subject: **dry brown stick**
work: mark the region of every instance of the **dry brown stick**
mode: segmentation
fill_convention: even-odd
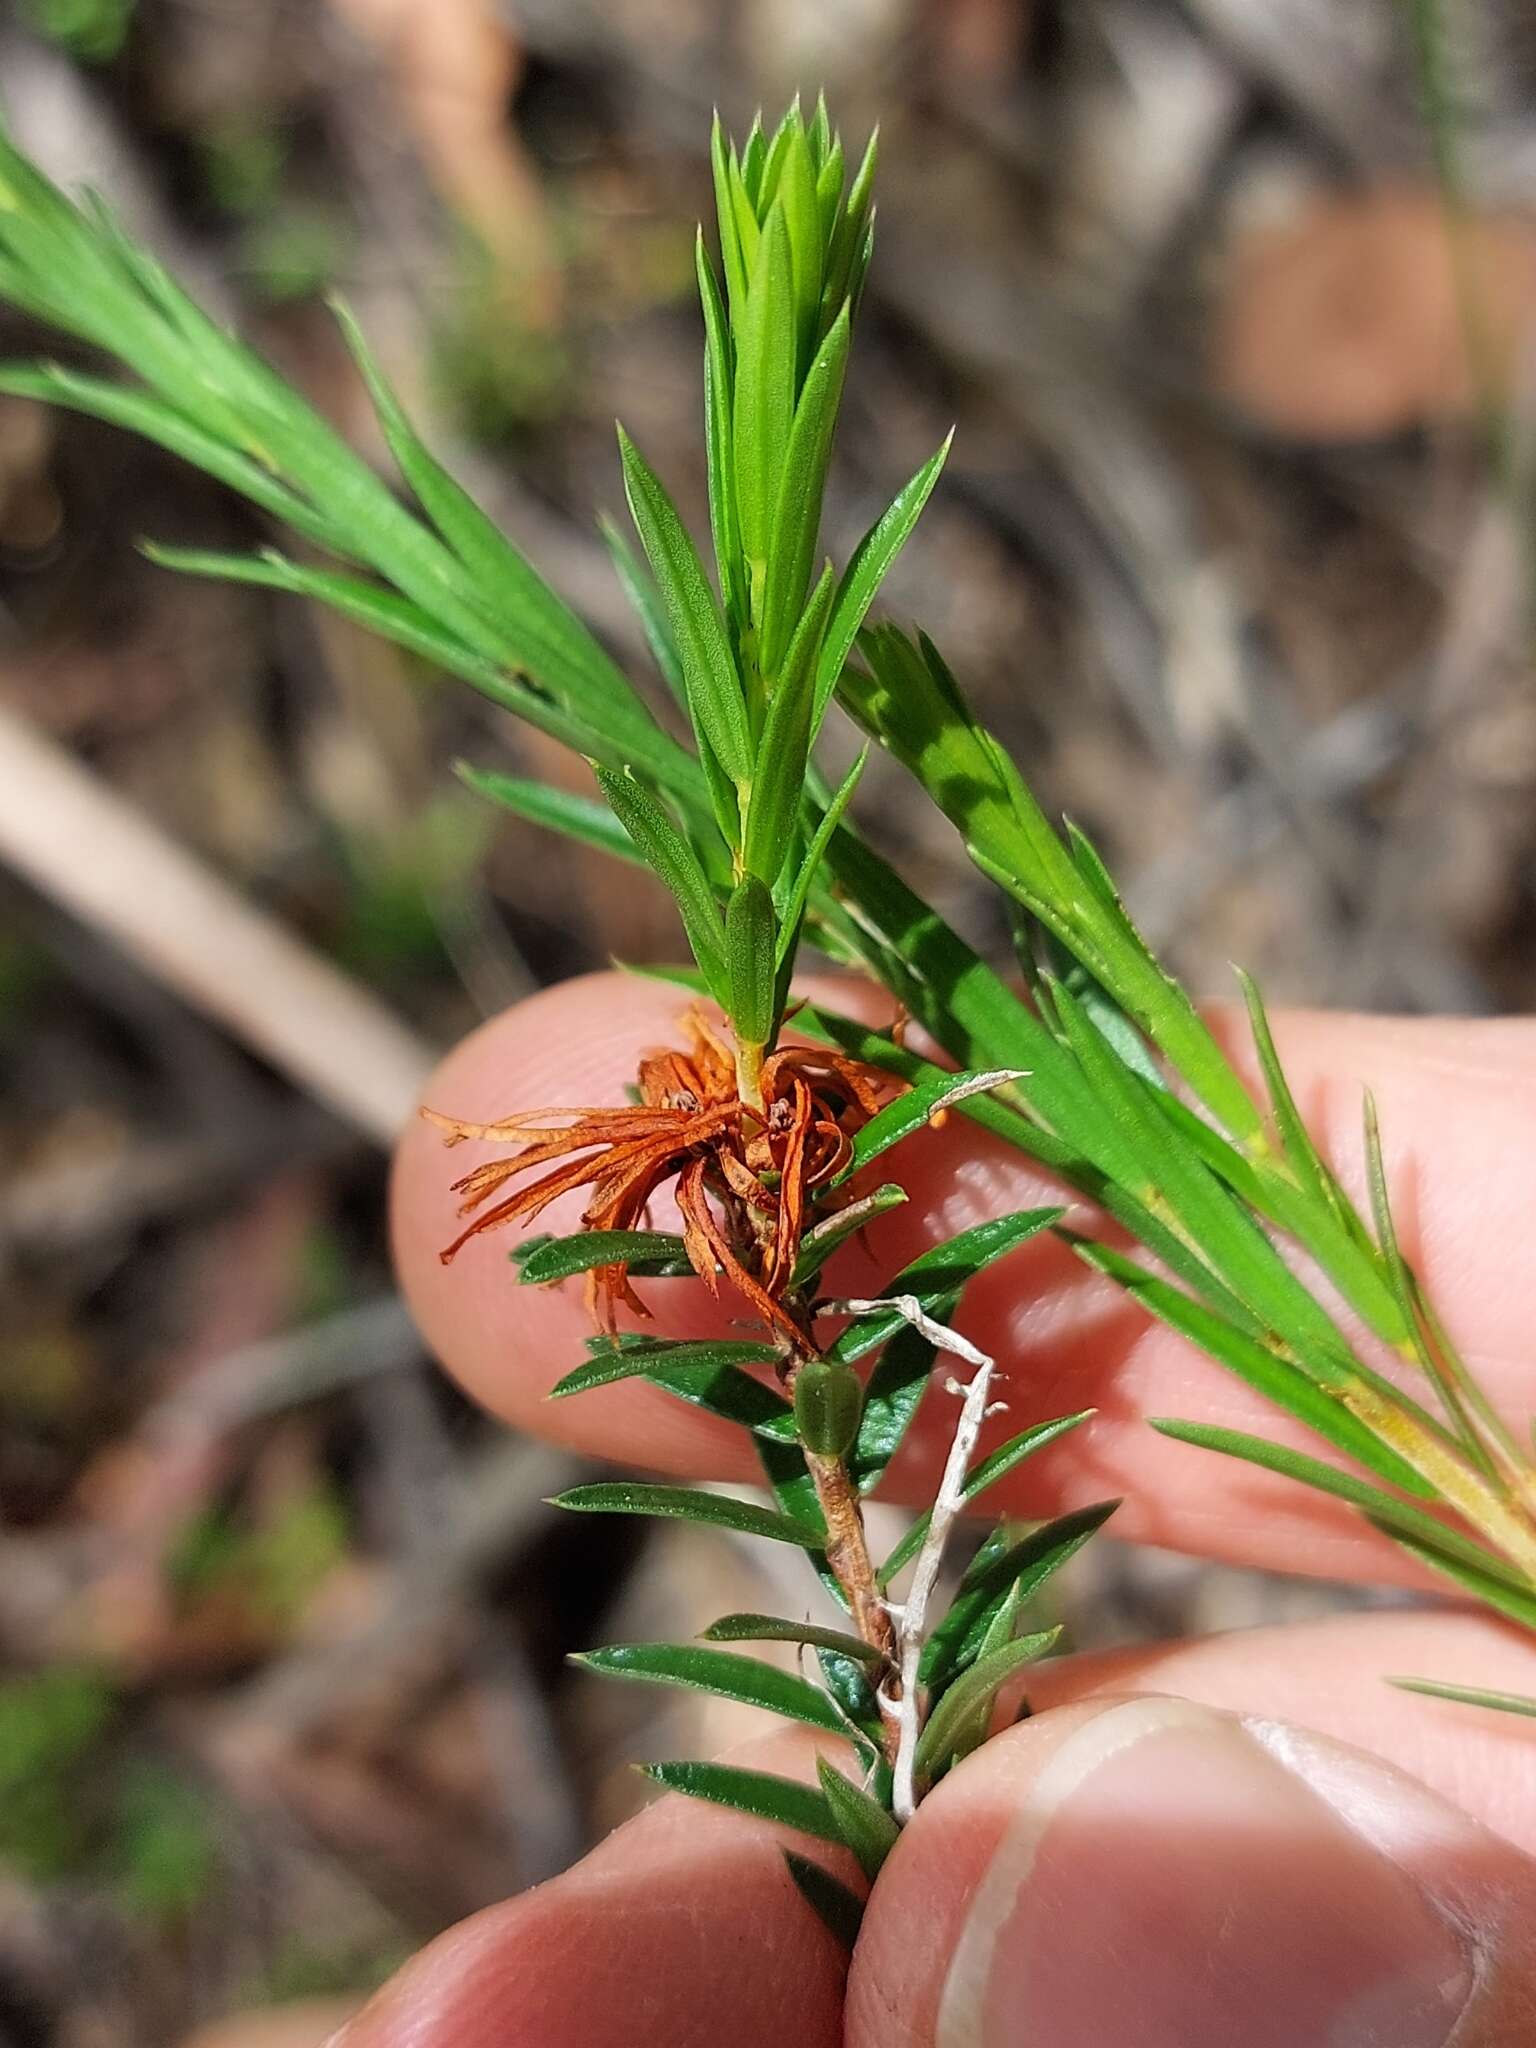
[[[0,706],[0,857],[82,920],[104,934],[185,1000],[215,1018],[307,1092],[381,1144],[389,1145],[412,1112],[434,1058],[433,1051],[368,992],[313,952],[61,748],[15,714]]]

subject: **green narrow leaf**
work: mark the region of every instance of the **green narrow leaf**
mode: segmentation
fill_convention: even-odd
[[[708,582],[692,542],[666,490],[621,426],[618,431],[627,497],[640,538],[662,594],[682,666],[691,716],[733,784],[741,787],[751,775],[751,742],[746,709],[719,602]]]
[[[595,1482],[570,1488],[554,1498],[551,1504],[573,1511],[648,1515],[704,1523],[806,1548],[817,1548],[818,1538],[802,1522],[752,1503],[689,1488],[636,1482]]]
[[[914,1420],[929,1385],[935,1357],[935,1346],[916,1328],[909,1325],[899,1330],[886,1346],[866,1385],[864,1406],[857,1438],[846,1462],[859,1493],[868,1494],[878,1484]],[[946,1322],[953,1309],[937,1303],[929,1313],[935,1321]],[[951,1299],[958,1303],[958,1290]]]
[[[878,157],[878,128],[871,136],[849,192],[848,201],[839,218],[833,236],[828,258],[826,297],[839,304],[850,293],[860,252],[866,246]]]
[[[1084,1261],[1112,1278],[1153,1315],[1200,1347],[1265,1397],[1294,1416],[1332,1445],[1394,1485],[1421,1498],[1434,1498],[1434,1489],[1402,1458],[1351,1413],[1335,1395],[1322,1388],[1303,1371],[1216,1313],[1109,1247],[1087,1240],[1073,1240],[1073,1248]]]
[[[851,316],[845,306],[818,351],[799,397],[783,465],[771,528],[761,636],[761,661],[766,675],[778,676],[811,579],[821,524],[824,491],[843,388],[851,336]],[[827,602],[829,614],[834,593],[829,588]]]
[[[925,1646],[920,1675],[924,1684],[942,1692],[978,1658],[1001,1605],[1011,1597],[1027,1602],[1079,1552],[1115,1512],[1120,1502],[1111,1499],[1075,1510],[1031,1530],[987,1560],[975,1559],[950,1607]]]
[[[1499,1468],[1475,1425],[1454,1374],[1443,1369],[1442,1360],[1428,1342],[1417,1312],[1415,1281],[1402,1252],[1392,1211],[1377,1111],[1373,1095],[1367,1089],[1364,1101],[1364,1136],[1370,1206],[1381,1258],[1404,1328],[1411,1333],[1411,1349],[1435,1390],[1469,1460],[1498,1487],[1503,1483]]]
[[[781,675],[771,695],[762,741],[758,749],[747,818],[744,859],[749,870],[771,887],[778,877],[791,850],[804,787],[812,736],[814,666],[832,597],[832,579],[829,565],[812,595],[797,628]]]
[[[702,1640],[714,1642],[759,1641],[788,1641],[831,1652],[845,1659],[882,1668],[887,1661],[881,1651],[848,1632],[815,1624],[744,1612],[724,1616],[702,1631]]]
[[[1017,1434],[974,1468],[961,1495],[967,1505],[1034,1453],[1091,1419],[1097,1411],[1091,1408],[1072,1415],[1043,1422]],[[932,1515],[925,1513],[916,1519],[885,1560],[877,1575],[884,1587],[915,1557],[928,1531]]]
[[[781,907],[779,951],[779,968],[782,973],[791,960],[813,884],[830,843],[851,801],[868,760],[869,750],[867,745],[861,751],[822,817],[798,871]]]
[[[560,1380],[552,1390],[550,1398],[565,1398],[632,1378],[642,1378],[664,1392],[772,1441],[772,1447],[788,1453],[794,1450],[794,1418],[789,1404],[773,1389],[740,1368],[745,1364],[769,1362],[773,1354],[765,1348],[717,1339],[668,1343],[653,1341],[598,1351]]]
[[[853,1783],[823,1758],[818,1756],[817,1771],[822,1791],[844,1840],[872,1884],[899,1837],[899,1827],[890,1812],[864,1788]]]
[[[840,581],[819,663],[817,682],[817,718],[834,694],[865,617],[886,576],[910,536],[945,464],[953,438],[952,431],[932,457],[917,471],[859,543]]]
[[[687,700],[681,661],[655,580],[620,530],[606,514],[599,515],[598,526],[625,595],[638,618],[658,670],[674,698],[686,708]]]
[[[851,1953],[860,1935],[865,1904],[848,1886],[813,1860],[785,1849],[784,1860],[790,1875],[802,1895],[816,1912],[835,1939]]]
[[[613,738],[519,681],[446,631],[421,607],[386,586],[333,572],[305,569],[270,550],[253,556],[180,549],[147,543],[141,548],[147,559],[174,571],[276,590],[320,602],[433,665],[466,680],[484,696],[590,757],[612,758]]]
[[[598,766],[594,771],[611,808],[643,856],[668,887],[676,901],[692,952],[713,995],[724,1007],[729,1005],[731,993],[725,950],[725,932],[715,896],[691,846],[655,800],[633,775]]]
[[[1426,1679],[1403,1677],[1390,1677],[1387,1682],[1401,1690],[1451,1702],[1521,1716],[1536,1717],[1536,1698],[1505,1692]]]
[[[1313,1198],[1327,1205],[1346,1229],[1358,1234],[1358,1220],[1331,1171],[1320,1157],[1298,1109],[1278,1055],[1262,996],[1252,977],[1240,967],[1234,969],[1246,1006],[1253,1040],[1264,1077],[1283,1153],[1302,1186]]]
[[[948,1688],[932,1712],[917,1745],[916,1762],[919,1773],[931,1777],[957,1756],[972,1732],[967,1724],[982,1722],[991,1714],[999,1689],[1018,1669],[1048,1653],[1061,1636],[1059,1627],[1019,1637],[974,1664]]]
[[[920,1255],[885,1285],[883,1297],[914,1296],[929,1314],[984,1268],[1015,1250],[1061,1217],[1060,1209],[1037,1209],[995,1218],[974,1226]],[[861,1317],[840,1334],[824,1355],[838,1363],[854,1363],[909,1326],[901,1313],[893,1308]]]
[[[579,1232],[562,1237],[550,1237],[535,1245],[526,1245],[513,1254],[522,1284],[545,1285],[607,1265],[619,1263],[675,1266],[680,1272],[692,1272],[681,1236],[651,1231],[607,1230]]]
[[[1419,1541],[1395,1527],[1379,1521],[1378,1526],[1400,1546],[1437,1574],[1450,1579],[1474,1598],[1529,1630],[1536,1631],[1536,1591],[1527,1584],[1515,1585],[1491,1570],[1475,1568],[1439,1545]],[[1491,1565],[1495,1561],[1485,1556],[1484,1565]],[[1367,1516],[1375,1523],[1376,1516]]]
[[[840,1711],[820,1688],[799,1676],[753,1658],[687,1644],[652,1643],[614,1646],[574,1656],[568,1661],[602,1675],[695,1690],[760,1708],[840,1736],[849,1733]]]
[[[1003,1069],[984,1072],[932,1073],[885,1106],[855,1136],[850,1164],[840,1178],[852,1177],[881,1154],[924,1128],[943,1112],[974,1096],[1026,1077],[1019,1070]]]
[[[823,248],[814,163],[805,131],[798,129],[790,134],[777,186],[777,197],[784,213],[789,242],[793,285],[796,346],[795,363],[797,373],[809,359],[819,312],[823,281]]]
[[[734,389],[732,345],[720,291],[701,233],[696,246],[696,263],[705,330],[704,387],[707,474],[712,536],[720,585],[728,615],[738,632],[745,626],[747,610],[734,466]]]
[[[713,122],[711,137],[711,160],[723,264],[731,305],[739,319],[747,297],[747,272],[738,220],[735,188],[739,180],[725,133],[717,112]],[[752,217],[749,204],[745,210]]]
[[[560,833],[632,865],[642,865],[635,844],[607,807],[571,792],[525,778],[482,769],[461,760],[454,763],[454,772],[475,794],[535,824]]]
[[[1419,1549],[1434,1548],[1448,1559],[1519,1589],[1526,1583],[1517,1569],[1426,1512],[1387,1493],[1351,1473],[1341,1471],[1305,1453],[1244,1433],[1213,1425],[1185,1422],[1167,1418],[1149,1418],[1151,1426],[1163,1435],[1258,1466],[1356,1506],[1395,1538]]]
[[[55,405],[98,419],[153,442],[231,487],[286,525],[334,553],[345,553],[342,541],[322,511],[291,490],[258,462],[251,460],[159,398],[57,365],[0,364],[0,393]]]
[[[905,1189],[894,1183],[886,1183],[863,1197],[825,1216],[802,1236],[801,1247],[791,1284],[797,1290],[813,1279],[833,1253],[849,1238],[865,1228],[879,1216],[905,1203],[908,1199]]]
[[[793,425],[796,340],[794,292],[788,231],[782,206],[775,204],[768,216],[752,273],[744,318],[740,321],[734,397],[734,452],[741,540],[756,594],[766,570],[779,479]]]
[[[749,872],[731,894],[726,916],[725,935],[727,978],[730,993],[729,1014],[738,1038],[746,1044],[761,1048],[770,1042],[775,1028],[775,971],[777,930],[772,900],[765,883]]]
[[[841,1847],[842,1838],[827,1801],[818,1790],[788,1778],[715,1762],[665,1762],[642,1767],[645,1775],[670,1790],[738,1810],[763,1820],[779,1823]]]
[[[514,655],[591,709],[598,698],[628,725],[637,714],[648,718],[629,683],[575,613],[565,605],[498,526],[426,448],[405,413],[351,311],[338,296],[330,302],[349,349],[363,377],[392,453],[409,487],[469,575],[474,598],[489,619],[506,633]]]

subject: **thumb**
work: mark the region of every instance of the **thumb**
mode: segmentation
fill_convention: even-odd
[[[1140,2048],[1281,2048],[1450,2048],[1510,2048],[1536,2040],[1536,1863],[1416,1782],[1373,1757],[1279,1723],[1229,1716],[1176,1699],[1144,1698],[1056,1709],[994,1740],[925,1802],[888,1862],[872,1898],[849,1985],[848,2048],[1091,2048],[1132,2041]]]

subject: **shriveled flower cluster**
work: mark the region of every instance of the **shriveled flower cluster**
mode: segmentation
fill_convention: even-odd
[[[835,1053],[799,1045],[783,1045],[762,1064],[760,1110],[741,1100],[733,1052],[701,1011],[693,1010],[682,1021],[689,1049],[655,1049],[639,1061],[637,1103],[620,1107],[544,1108],[485,1124],[424,1110],[450,1146],[469,1140],[520,1142],[518,1151],[483,1163],[453,1184],[468,1225],[440,1255],[447,1264],[470,1239],[503,1225],[532,1219],[558,1197],[577,1187],[593,1189],[582,1220],[589,1230],[632,1230],[641,1224],[656,1194],[672,1182],[689,1263],[715,1295],[722,1273],[794,1356],[814,1352],[803,1309],[789,1297],[811,1197],[848,1170],[854,1137],[892,1091],[892,1076]],[[612,1331],[620,1304],[645,1317],[649,1312],[632,1287],[626,1261],[593,1268],[588,1277],[588,1301],[601,1325]]]

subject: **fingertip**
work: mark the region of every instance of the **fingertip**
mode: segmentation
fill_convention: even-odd
[[[1297,2041],[1390,2041],[1402,2048],[1513,2042],[1512,2016],[1529,2013],[1534,1953],[1528,1930],[1536,1865],[1432,1792],[1376,1757],[1269,1719],[1244,1718],[1166,1696],[1139,1696],[1053,1711],[993,1739],[923,1804],[884,1868],[870,1902],[850,1981],[845,2033],[849,2048],[987,2048],[1015,2041],[1138,2041],[1150,2048],[1288,2048]]]

